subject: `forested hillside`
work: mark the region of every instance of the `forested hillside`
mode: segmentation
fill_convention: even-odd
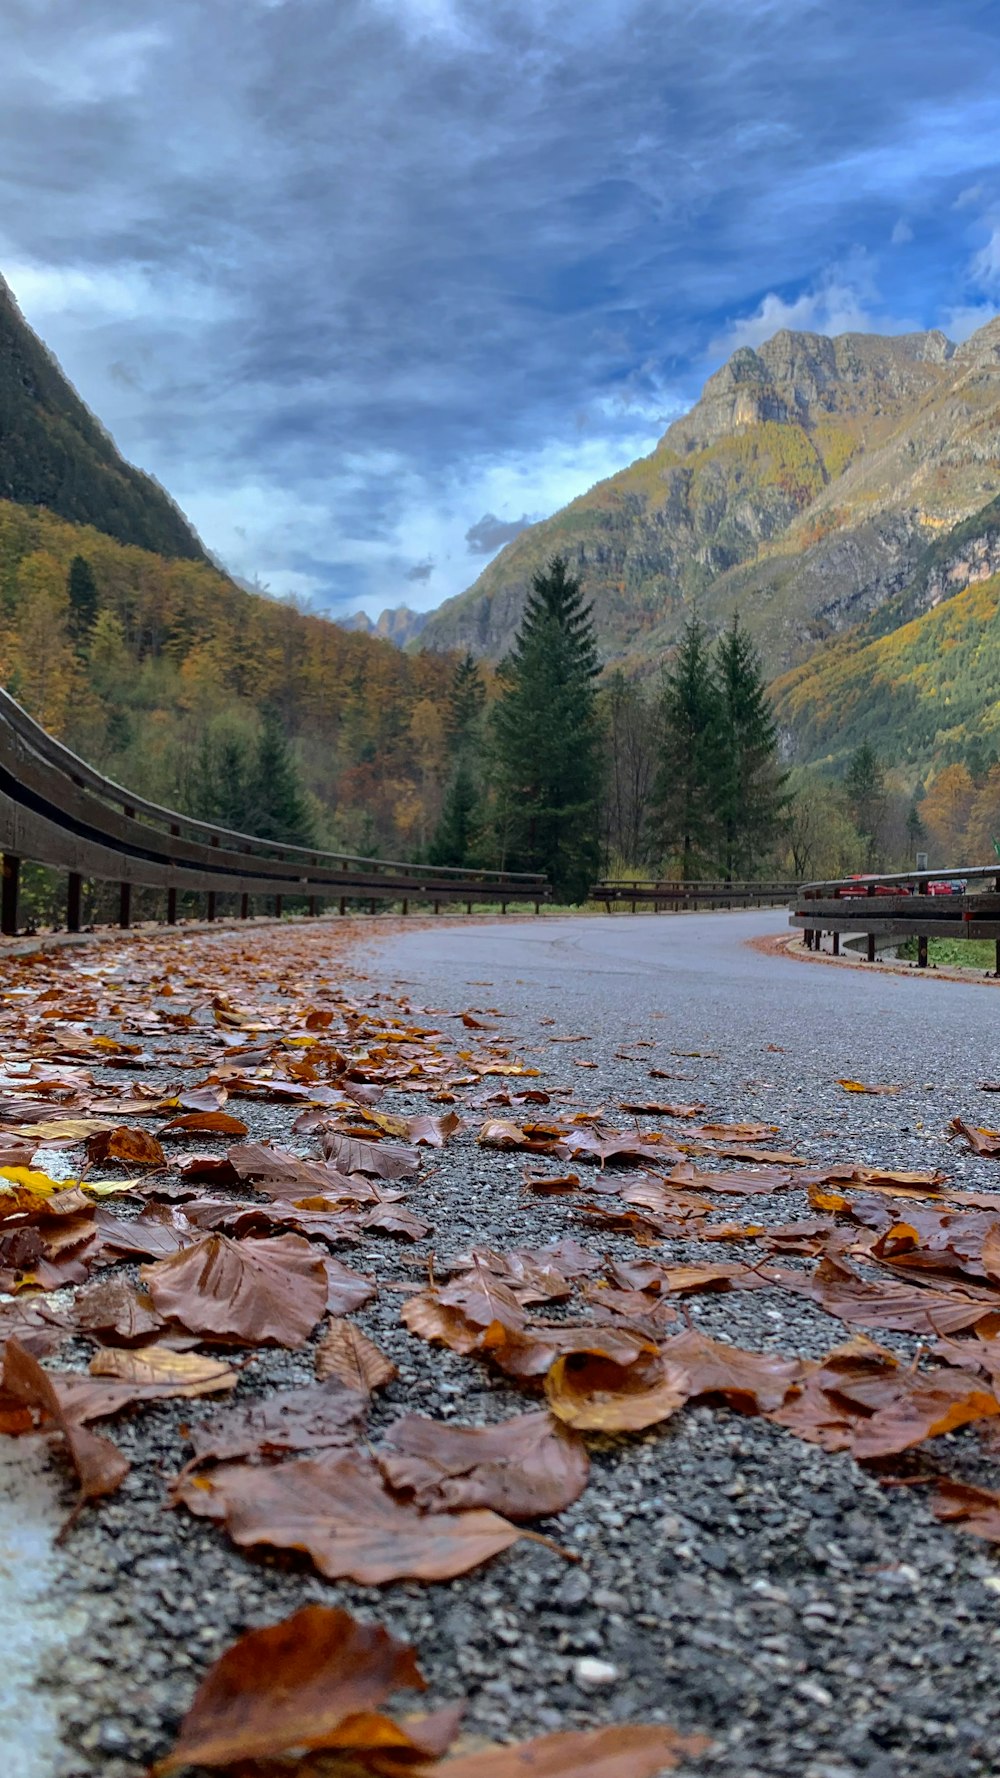
[[[4,280],[0,276],[0,498],[44,507],[73,522],[91,525],[121,541],[174,557],[207,560],[205,550],[181,512],[155,481],[123,460],[108,434],[77,395],[41,341],[26,324]]]
[[[278,717],[313,797],[316,836],[344,849],[411,852],[425,844],[438,816],[447,752],[442,710],[454,665],[444,656],[406,656],[391,644],[348,632],[279,601],[244,592],[206,562],[172,560],[117,542],[92,527],[74,526],[48,512],[0,500],[0,682],[49,730],[106,772],[142,793],[198,812],[205,802],[204,776],[219,758],[250,757],[267,711]]]

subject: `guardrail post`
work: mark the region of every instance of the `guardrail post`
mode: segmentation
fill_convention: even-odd
[[[534,906],[535,915],[538,916],[540,915],[540,902],[536,900]]]
[[[318,913],[318,900],[316,896],[309,896],[307,906],[309,917],[316,917]]]
[[[872,963],[876,961],[876,942],[874,933],[869,933],[867,939],[867,960]]]
[[[339,914],[342,916],[346,915],[346,897],[341,896],[339,900]]]
[[[840,955],[840,935],[839,931],[835,931],[831,934],[832,946],[832,955],[836,957]]]
[[[279,920],[282,916],[283,899],[281,895],[274,896],[274,917]]]
[[[71,871],[68,875],[67,886],[67,931],[74,933],[80,932],[81,924],[82,878],[80,873]]]
[[[241,896],[240,909],[240,916],[243,920],[249,917],[249,896],[248,892],[243,892]]]
[[[409,908],[409,903],[407,898],[404,898],[402,902],[402,915],[407,917]]]
[[[123,929],[129,929],[131,921],[131,902],[132,886],[130,882],[123,880],[120,884],[119,913],[119,926]]]
[[[920,934],[917,940],[917,966],[925,969],[928,965],[928,938],[926,934]]]
[[[433,911],[435,915],[440,913],[440,899],[435,899],[433,903]]]
[[[206,919],[210,923],[214,922],[216,918],[216,891],[209,891],[207,894]]]
[[[175,887],[170,887],[167,892],[167,910],[166,919],[168,924],[175,925],[177,921],[177,891]]]
[[[471,901],[467,901],[466,904],[467,915],[471,916],[472,910],[472,905]]]
[[[501,912],[504,917],[507,913],[507,905],[508,905],[506,901],[501,901]]]
[[[15,936],[18,929],[18,903],[19,881],[21,860],[19,856],[4,852],[2,860],[2,878],[0,878],[0,930],[4,936]]]

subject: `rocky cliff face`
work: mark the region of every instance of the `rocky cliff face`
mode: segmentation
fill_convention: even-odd
[[[341,628],[356,631],[391,641],[401,648],[420,635],[427,621],[427,614],[416,612],[404,605],[385,609],[375,621],[369,619],[365,613],[359,612],[338,621]]]
[[[869,618],[907,589],[930,542],[985,506],[1000,490],[1000,325],[997,320],[956,349],[939,331],[893,337],[780,332],[758,350],[741,349],[711,378],[692,412],[673,423],[654,452],[515,539],[471,587],[430,616],[422,635],[423,647],[461,646],[498,659],[512,641],[532,573],[558,552],[567,556],[592,599],[604,657],[654,660],[671,645],[690,610],[697,608],[711,626],[722,626],[736,608],[754,633],[769,669],[776,674],[803,659],[823,640]]]

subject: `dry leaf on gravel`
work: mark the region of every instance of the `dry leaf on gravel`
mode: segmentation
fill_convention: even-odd
[[[1000,1133],[988,1128],[972,1126],[960,1118],[956,1117],[951,1120],[949,1127],[954,1133],[963,1137],[974,1154],[992,1158],[1000,1157]]]
[[[81,1331],[105,1337],[114,1336],[124,1342],[143,1339],[163,1326],[162,1319],[153,1308],[149,1299],[144,1300],[124,1278],[117,1276],[100,1280],[77,1294],[73,1306],[73,1315],[76,1325]]]
[[[326,1308],[330,1315],[338,1317],[352,1313],[372,1300],[378,1292],[374,1279],[355,1272],[331,1256],[324,1256],[323,1262],[327,1277],[328,1290]]]
[[[218,1766],[285,1753],[295,1748],[365,1745],[336,1738],[346,1720],[374,1710],[396,1689],[425,1687],[411,1647],[394,1639],[383,1627],[358,1622],[345,1611],[310,1604],[275,1626],[251,1631],[226,1650],[202,1680],[172,1752],[152,1768],[160,1776],[189,1765]]]
[[[639,1430],[668,1418],[684,1404],[689,1394],[688,1376],[683,1367],[665,1360],[655,1352],[624,1366],[592,1352],[577,1352],[557,1359],[545,1376],[545,1392],[551,1411],[568,1425],[583,1431],[614,1432]]]
[[[40,1413],[53,1429],[62,1433],[80,1484],[80,1498],[65,1528],[72,1522],[85,1502],[116,1492],[130,1469],[128,1461],[111,1441],[88,1431],[68,1415],[51,1379],[35,1358],[13,1337],[5,1345],[2,1384],[5,1394],[32,1410]]]
[[[352,1579],[363,1585],[379,1585],[394,1579],[444,1580],[477,1567],[527,1534],[489,1510],[429,1515],[396,1500],[386,1489],[374,1461],[357,1454],[334,1459],[287,1462],[270,1469],[252,1465],[226,1465],[206,1475],[188,1478],[177,1486],[177,1497],[194,1513],[224,1521],[230,1537],[242,1547],[265,1545],[308,1552],[318,1570],[329,1579]]]
[[[375,1458],[393,1490],[412,1493],[416,1506],[439,1511],[484,1506],[516,1521],[560,1513],[580,1496],[587,1482],[589,1463],[583,1441],[546,1411],[528,1413],[480,1428],[458,1426],[411,1413],[389,1427]]]
[[[257,1456],[272,1457],[284,1453],[353,1444],[364,1426],[367,1410],[367,1397],[333,1380],[278,1392],[263,1399],[244,1401],[213,1415],[212,1419],[189,1429],[188,1438],[194,1452],[183,1474],[207,1461],[224,1461]]]
[[[195,1133],[242,1137],[247,1135],[247,1125],[240,1119],[232,1114],[216,1110],[203,1110],[182,1114],[159,1128],[159,1136],[182,1136]]]
[[[695,1757],[712,1745],[706,1736],[681,1733],[664,1724],[615,1724],[606,1727],[560,1732],[526,1742],[490,1748],[444,1760],[436,1770],[433,1778],[654,1778],[654,1774],[675,1768],[683,1758]]]
[[[372,1142],[330,1130],[323,1135],[322,1143],[325,1156],[344,1174],[360,1173],[387,1180],[396,1180],[411,1177],[420,1171],[420,1157],[415,1149],[384,1142]]]
[[[250,1344],[275,1344],[291,1347],[302,1346],[324,1313],[328,1291],[325,1264],[308,1242],[292,1234],[264,1240],[235,1241],[223,1235],[213,1234],[154,1265],[142,1268],[142,1277],[157,1310],[198,1335]]]
[[[837,1084],[846,1092],[854,1094],[875,1095],[894,1095],[899,1093],[901,1089],[898,1085],[870,1085],[850,1079],[838,1079]]]
[[[682,1368],[688,1375],[690,1398],[709,1396],[718,1397],[740,1412],[753,1414],[779,1407],[802,1368],[801,1361],[777,1354],[748,1351],[713,1338],[693,1328],[664,1341],[661,1351],[664,1358]]]
[[[110,1130],[100,1131],[89,1136],[86,1145],[88,1160],[93,1164],[103,1165],[112,1162],[126,1163],[131,1166],[162,1168],[166,1166],[166,1156],[159,1142],[145,1130],[121,1126]]]
[[[332,1321],[316,1349],[315,1358],[315,1373],[320,1381],[336,1378],[365,1397],[394,1379],[397,1374],[396,1367],[363,1332],[347,1319],[337,1319]]]
[[[978,1488],[950,1479],[941,1479],[937,1483],[931,1507],[939,1520],[955,1525],[958,1529],[992,1542],[1000,1543],[1000,1493]]]
[[[205,1355],[153,1344],[137,1350],[105,1349],[92,1358],[89,1368],[91,1376],[112,1378],[156,1392],[142,1397],[154,1400],[158,1394],[191,1398],[233,1389],[238,1381],[238,1373],[218,1359]]]

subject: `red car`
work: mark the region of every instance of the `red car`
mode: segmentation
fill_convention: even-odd
[[[941,879],[928,883],[925,892],[929,895],[937,896],[960,895],[965,893],[967,886],[965,880],[956,879],[950,880]]]
[[[878,896],[894,896],[910,894],[912,889],[906,884],[889,884],[876,880],[873,875],[854,875],[849,884],[845,884],[837,890],[837,898],[862,897],[871,895]]]

